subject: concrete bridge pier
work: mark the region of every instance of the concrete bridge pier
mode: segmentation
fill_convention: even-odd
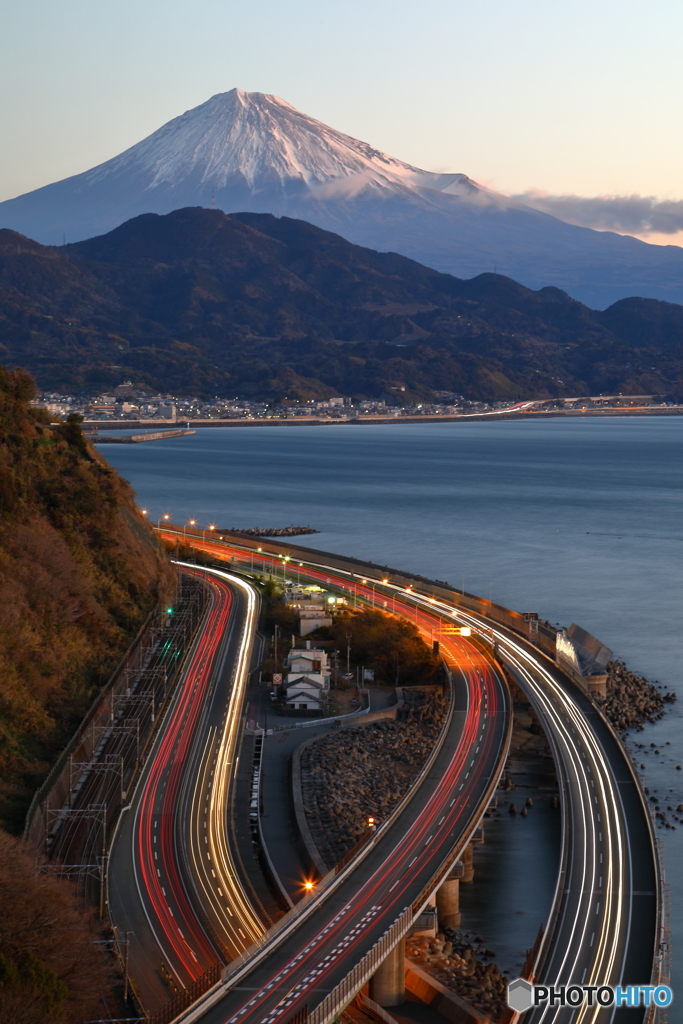
[[[397,945],[390,952],[370,980],[370,998],[383,1007],[391,1007],[399,1005],[405,1002],[405,939],[401,939]]]
[[[461,916],[459,909],[459,877],[447,877],[436,892],[436,902],[439,930],[446,928],[460,928]]]
[[[474,878],[473,855],[473,846],[470,842],[463,851],[462,856],[463,869],[462,882],[468,884],[472,882]]]

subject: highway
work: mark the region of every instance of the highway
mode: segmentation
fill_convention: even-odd
[[[355,965],[362,964],[381,936],[398,925],[402,935],[409,931],[413,920],[432,895],[439,871],[447,870],[479,824],[503,768],[509,742],[511,716],[508,690],[492,659],[462,637],[443,636],[442,651],[453,672],[453,702],[442,744],[433,764],[398,813],[380,826],[374,838],[337,878],[325,881],[317,892],[275,927],[247,962],[231,965],[232,984],[213,993],[220,997],[216,1005],[207,1006],[200,1019],[278,1022],[305,1008],[310,1013],[327,999]],[[199,759],[198,790],[201,794],[209,758],[205,755]],[[155,793],[160,794],[166,766],[153,773]],[[194,806],[205,807],[208,831],[215,827],[209,812],[210,804],[199,799]],[[400,600],[396,612],[414,617],[416,609]],[[360,588],[359,600],[370,597],[370,588]],[[154,829],[154,813],[148,816],[147,834]],[[322,578],[311,566],[306,573],[310,579]],[[202,815],[192,814],[197,823]],[[158,884],[152,876],[152,890]]]
[[[351,561],[347,570],[313,558],[311,552],[288,545],[289,558],[308,576],[345,591],[355,599],[392,610],[397,601],[412,608],[414,620],[424,634],[443,637],[444,620],[482,630],[497,643],[499,656],[512,672],[539,715],[552,748],[563,793],[563,858],[553,908],[534,970],[536,980],[550,984],[649,984],[659,949],[659,874],[652,830],[641,792],[625,751],[595,707],[557,667],[534,646],[503,626],[458,607],[457,596],[451,602],[418,593],[420,588],[393,584],[387,575],[364,576]],[[260,966],[247,987],[225,996],[221,1011],[195,1019],[234,1024],[243,1020],[272,1024],[277,1000],[258,991],[246,1004],[244,998],[262,983],[278,992],[301,972],[270,975]],[[604,1024],[608,1021],[644,1021],[645,1009],[587,1007],[577,1010],[563,1007],[541,1008],[526,1015],[533,1024]],[[193,537],[193,544],[245,562],[254,556],[232,538],[223,544],[203,544]],[[315,936],[305,933],[309,943],[297,952],[311,971],[319,970],[311,961],[330,944],[320,947]],[[361,904],[365,914],[378,904],[384,912],[386,895],[379,881],[376,902]],[[307,983],[309,991],[327,981],[331,971],[327,969]],[[285,568],[276,555],[262,553],[261,564]],[[302,1000],[298,998],[285,1001],[293,1013]],[[362,914],[343,918],[360,927]],[[363,932],[372,933],[374,919],[363,925]],[[309,1014],[317,999],[308,998]]]
[[[478,825],[505,760],[509,738],[510,707],[507,687],[487,658],[469,644],[453,641],[459,666],[454,666],[454,708],[440,753],[401,814],[379,831],[375,843],[359,863],[353,863],[320,893],[307,898],[302,911],[298,906],[266,945],[241,967],[237,964],[225,992],[222,985],[204,1003],[181,1018],[215,1024],[289,1021],[294,1015],[305,1010],[311,1016],[397,922],[405,935],[417,914],[429,900],[439,868],[451,863]]]
[[[133,932],[130,955],[133,978],[146,1009],[155,1009],[215,964],[232,959],[263,933],[265,926],[251,905],[234,862],[228,835],[232,782],[237,759],[242,707],[258,613],[258,599],[254,589],[232,574],[204,572],[193,566],[183,566],[183,572],[203,580],[210,590],[210,604],[174,698],[139,779],[128,811],[123,814],[113,842],[108,874],[109,911],[120,935]]]
[[[516,676],[544,724],[552,746],[563,795],[565,840],[563,861],[546,941],[539,954],[538,981],[558,985],[576,983],[588,985],[646,984],[650,982],[657,935],[658,879],[646,812],[626,758],[614,736],[586,697],[578,693],[562,676],[528,651],[522,653],[518,644],[501,640],[501,655]],[[538,1009],[526,1017],[535,1024],[573,1021],[644,1020],[645,1010],[617,1010],[587,1008],[579,1013],[564,1007]],[[641,821],[641,828],[634,833],[634,823]]]

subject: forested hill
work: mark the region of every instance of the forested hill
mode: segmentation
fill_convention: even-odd
[[[159,597],[172,586],[173,574],[150,529],[137,510],[131,489],[84,439],[77,421],[51,426],[44,410],[29,407],[36,388],[28,374],[0,369],[0,825],[19,833],[31,797],[89,706],[98,688],[105,682]]]
[[[180,394],[309,399],[337,393],[372,398],[405,387],[405,399],[430,397],[434,390],[458,392],[473,400],[608,393],[680,393],[683,388],[683,306],[636,298],[625,299],[602,311],[593,311],[554,287],[532,291],[507,278],[487,273],[465,282],[397,255],[361,248],[305,222],[263,214],[226,214],[199,207],[137,217],[104,236],[59,248],[46,248],[9,230],[0,231],[0,356],[5,365],[27,367],[43,387],[79,390],[118,384],[124,377]]]

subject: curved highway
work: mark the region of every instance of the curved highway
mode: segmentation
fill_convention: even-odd
[[[232,781],[236,765],[242,706],[258,612],[258,595],[243,580],[229,574],[198,570],[196,566],[183,566],[183,571],[202,578],[211,591],[209,607],[174,698],[142,772],[127,814],[123,814],[112,845],[108,875],[109,911],[120,935],[131,932],[131,973],[143,1004],[149,1011],[164,1003],[169,996],[203,975],[214,964],[232,959],[262,934],[265,927],[247,898],[231,853],[229,838]]]
[[[418,587],[393,584],[387,575],[374,579],[362,576],[357,564],[349,563],[347,570],[315,558],[310,550],[301,550],[291,559],[302,571],[371,604],[392,609],[396,600],[413,605],[415,621],[425,634],[441,635],[444,621],[481,630],[496,642],[499,655],[522,687],[538,713],[552,747],[563,792],[563,861],[550,920],[534,969],[535,980],[546,984],[621,985],[650,983],[659,943],[659,880],[656,850],[649,818],[636,778],[622,746],[590,700],[538,649],[501,625],[458,607],[457,597],[451,602],[418,593]],[[606,1024],[607,1020],[644,1021],[647,1011],[643,1008],[618,1010],[596,1006],[574,1009],[555,1006],[531,1011],[525,1018],[535,1024]],[[224,557],[253,563],[253,553],[231,538],[220,544],[204,544],[193,537],[193,543]],[[252,1020],[252,1006],[242,1005],[239,1017],[205,1016],[209,1022]],[[259,553],[262,566],[283,567],[284,556],[271,553]],[[225,1007],[236,1006],[239,1000],[233,995],[225,997]],[[254,1013],[253,1020],[267,1021]]]
[[[454,708],[440,752],[401,814],[379,831],[375,842],[359,863],[353,862],[318,895],[313,895],[301,911],[297,906],[289,921],[275,929],[269,942],[229,973],[227,980],[181,1019],[216,1024],[283,1024],[299,1012],[314,1016],[321,1006],[320,1021],[329,1017],[324,1005],[354,967],[361,964],[385,933],[398,923],[400,936],[408,931],[414,919],[431,898],[440,866],[449,867],[478,825],[505,760],[509,738],[510,707],[506,682],[492,669],[490,661],[469,644],[452,641],[459,664],[454,670]]]

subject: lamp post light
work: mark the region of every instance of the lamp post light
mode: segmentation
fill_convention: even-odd
[[[261,559],[261,572],[263,575],[264,571],[264,562],[262,557]],[[257,549],[257,553],[262,554],[262,549],[263,548],[259,547]],[[253,568],[253,552],[252,554],[252,570]]]
[[[160,528],[160,524],[162,519],[167,522],[170,518],[170,514],[163,514],[158,520],[158,528]]]

